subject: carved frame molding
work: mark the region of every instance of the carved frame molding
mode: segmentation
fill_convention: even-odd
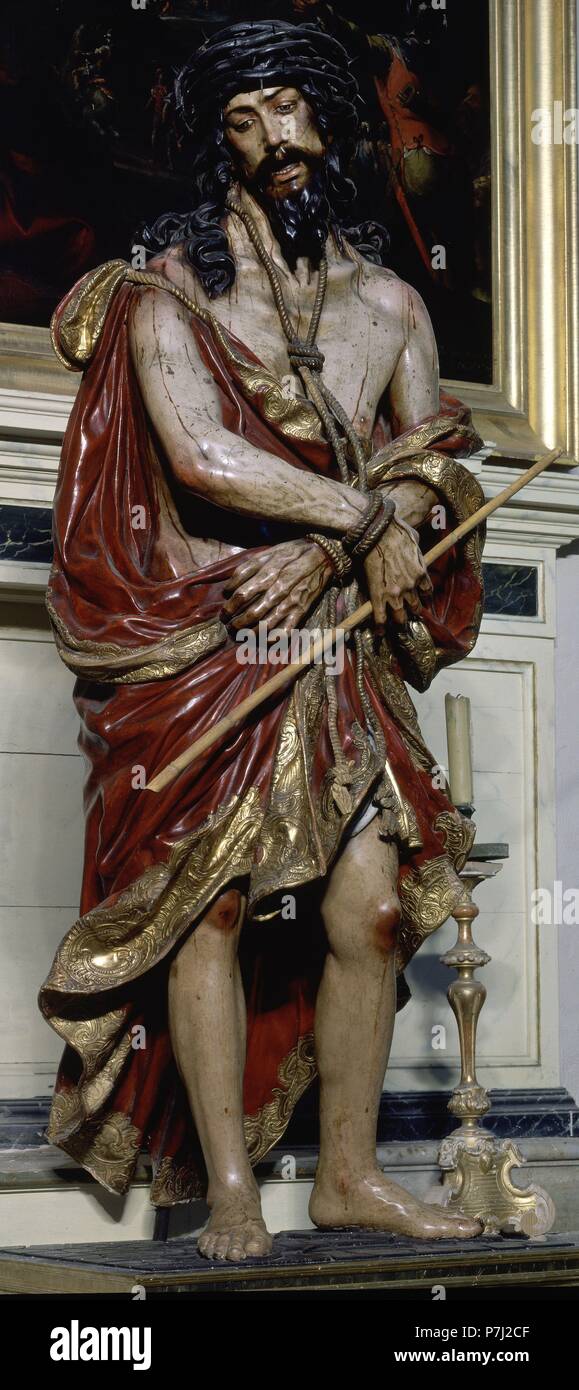
[[[536,145],[532,139],[534,111],[562,102],[562,112],[579,106],[577,63],[577,16],[575,0],[490,0],[493,202],[493,338],[494,380],[491,386],[451,382],[451,386],[473,409],[478,427],[485,438],[495,440],[500,460],[533,459],[558,446],[564,451],[561,462],[573,467],[579,457],[579,213],[577,144]]]

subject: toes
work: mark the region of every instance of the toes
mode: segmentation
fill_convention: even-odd
[[[454,1213],[450,1212],[446,1214],[446,1221],[451,1228],[461,1234],[471,1233],[475,1234],[479,1232],[481,1228],[481,1222],[476,1218],[471,1218],[461,1213]]]
[[[255,1236],[246,1244],[246,1250],[248,1256],[255,1257],[263,1257],[267,1255],[271,1252],[272,1245],[271,1238],[265,1234],[259,1237]]]
[[[204,1258],[211,1259],[213,1256],[214,1237],[211,1233],[207,1232],[201,1235],[198,1240],[198,1251]]]
[[[454,1239],[468,1239],[476,1237],[482,1233],[482,1225],[478,1220],[474,1220],[456,1215],[447,1216],[446,1222],[441,1227],[441,1233],[444,1237]]]
[[[227,1258],[230,1241],[230,1236],[226,1233],[217,1237],[214,1244],[213,1258],[219,1260],[224,1260]]]
[[[483,1229],[481,1221],[475,1220],[465,1219],[460,1220],[457,1231],[457,1233],[466,1238],[473,1238],[481,1234]]]
[[[249,1228],[231,1230],[224,1232],[206,1230],[198,1238],[197,1247],[200,1254],[208,1260],[218,1261],[243,1262],[249,1256],[254,1258],[270,1254],[272,1246],[272,1240],[268,1232],[254,1228],[258,1223],[249,1223]]]
[[[235,1236],[231,1238],[228,1249],[227,1256],[228,1260],[235,1262],[239,1262],[246,1259],[246,1251],[240,1236]]]

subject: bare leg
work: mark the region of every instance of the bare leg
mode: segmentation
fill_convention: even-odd
[[[329,946],[316,1009],[316,1049],[321,1086],[320,1113],[320,1157],[309,1215],[318,1227],[361,1226],[429,1239],[446,1237],[465,1238],[480,1234],[479,1223],[421,1202],[384,1176],[376,1161],[376,1132],[379,1102],[392,1039],[395,1011],[395,943],[400,910],[396,892],[398,864],[396,850],[379,838],[376,819],[348,843],[331,874],[322,905]]]
[[[246,1041],[246,1009],[237,953],[239,936],[245,910],[245,899],[234,889],[222,895],[188,938],[172,963],[169,980],[169,1019],[171,1040],[176,1062],[185,1085],[206,1162],[209,1176],[208,1201],[212,1215],[199,1240],[199,1251],[209,1258],[237,1260],[269,1253],[272,1243],[262,1219],[259,1192],[248,1158],[243,1129],[242,1091]]]

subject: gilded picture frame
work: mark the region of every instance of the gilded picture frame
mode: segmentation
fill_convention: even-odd
[[[554,118],[552,142],[536,143],[537,112],[572,114],[579,107],[576,0],[489,0],[492,132],[493,233],[493,384],[444,381],[444,386],[472,407],[479,432],[494,444],[497,462],[530,460],[557,446],[562,450],[561,463],[573,467],[579,455],[579,261],[578,139],[564,140]],[[77,383],[58,363],[52,352],[48,329],[0,324],[0,431],[5,435],[26,434],[26,418],[36,439],[57,440],[64,429]]]
[[[574,467],[579,455],[579,267],[578,142],[535,143],[538,111],[550,112],[556,136],[554,111],[576,113],[578,104],[576,0],[490,0],[493,200],[493,386],[449,384],[474,410],[480,434],[494,441],[500,460],[534,459],[556,446],[562,450],[561,462]]]

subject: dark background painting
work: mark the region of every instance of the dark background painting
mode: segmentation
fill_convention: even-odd
[[[134,8],[130,0],[4,0],[0,26],[0,108],[2,201],[0,211],[0,320],[8,323],[46,325],[57,302],[78,277],[106,259],[130,256],[139,224],[169,210],[185,210],[190,200],[188,173],[190,152],[173,118],[169,97],[175,70],[214,29],[240,19],[274,17],[296,22],[315,19],[342,41],[349,54],[364,100],[360,140],[350,169],[358,190],[359,215],[383,222],[391,236],[388,263],[423,294],[433,319],[444,377],[481,382],[492,381],[490,213],[491,201],[488,0],[447,0],[442,10],[427,0],[337,0],[331,5],[299,0],[148,0],[145,9]]]

